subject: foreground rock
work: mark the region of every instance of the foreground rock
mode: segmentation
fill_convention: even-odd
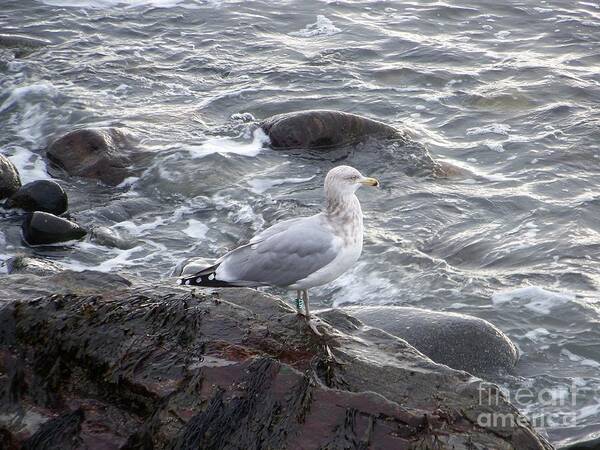
[[[23,186],[11,196],[7,203],[9,207],[22,209],[26,211],[40,211],[58,215],[62,214],[68,210],[68,202],[67,195],[61,186],[53,180],[39,180],[27,184]]]
[[[278,299],[249,289],[193,292],[183,288],[134,280],[131,288],[112,279],[101,284],[101,274],[65,272],[45,278],[17,275],[0,278],[0,351],[4,377],[0,377],[0,388],[5,394],[0,401],[0,433],[6,441],[29,448],[42,448],[165,449],[350,449],[483,448],[528,450],[552,448],[525,424],[477,425],[479,416],[496,413],[522,420],[517,411],[500,397],[499,403],[488,407],[487,396],[481,401],[477,383],[469,375],[434,363],[405,342],[377,329],[366,327],[340,310],[327,318],[331,325],[322,325],[323,340],[316,337],[292,309]]]
[[[409,307],[382,306],[384,307],[362,307],[345,309],[351,314],[370,326],[380,328],[395,336],[403,339],[436,362],[447,365],[455,369],[462,370],[478,375],[485,375],[511,371],[518,360],[518,352],[515,346],[506,335],[492,324],[482,319],[467,315],[445,312],[438,312]]]
[[[31,274],[41,276],[45,276],[55,274],[60,272],[63,270],[60,265],[48,259],[20,255],[10,258],[6,261],[7,271],[10,274]]]
[[[271,146],[276,149],[312,149],[329,148],[347,145],[355,144],[369,138],[394,139],[407,140],[407,136],[398,130],[381,122],[357,115],[339,111],[323,110],[310,110],[306,111],[299,111],[273,116],[263,121],[260,126],[269,137],[271,141]]]
[[[7,198],[16,192],[21,186],[20,178],[17,170],[13,163],[6,157],[0,154],[0,199]]]
[[[48,213],[38,211],[28,215],[22,226],[22,232],[25,242],[30,245],[44,245],[80,239],[88,233],[85,230],[75,223],[66,219],[58,217]]]
[[[52,175],[57,175],[60,169],[73,176],[95,179],[109,185],[117,185],[133,174],[131,167],[132,163],[129,154],[133,148],[130,140],[122,131],[113,128],[83,129],[70,132],[54,142],[48,148],[46,154],[52,165],[49,169]]]

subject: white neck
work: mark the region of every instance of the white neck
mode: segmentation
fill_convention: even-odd
[[[338,231],[339,235],[346,241],[359,243],[362,248],[363,222],[363,216],[359,200],[353,192],[348,194],[334,196],[330,195],[327,197],[325,215]]]

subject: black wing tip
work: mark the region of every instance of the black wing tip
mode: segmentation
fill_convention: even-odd
[[[198,274],[191,276],[181,278],[178,280],[178,284],[184,286],[191,286],[214,287],[234,287],[236,286],[227,282],[215,279],[214,276],[214,272],[210,273],[204,274]]]

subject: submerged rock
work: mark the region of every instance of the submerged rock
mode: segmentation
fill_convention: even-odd
[[[87,233],[84,229],[77,224],[66,219],[58,217],[48,213],[36,211],[28,215],[23,223],[22,228],[23,238],[28,245],[43,245],[76,240],[84,237]]]
[[[17,170],[13,163],[6,157],[0,154],[0,199],[8,197],[15,193],[21,186],[20,178]]]
[[[108,280],[105,287],[89,288],[101,278],[115,275],[90,272],[75,274],[68,271],[44,278],[24,274],[0,278],[0,300],[11,298],[0,310],[0,356],[6,376],[0,378],[0,389],[6,394],[0,398],[0,433],[16,444],[43,439],[60,446],[67,442],[82,442],[89,448],[158,449],[217,449],[372,448],[397,450],[423,448],[543,450],[552,448],[500,394],[478,391],[478,383],[469,375],[435,363],[402,340],[379,329],[364,327],[360,321],[337,309],[320,327],[323,337],[319,339],[291,308],[277,298],[249,289],[195,292],[150,280],[134,280],[131,287]],[[478,424],[479,415],[498,413],[515,420]]]
[[[21,273],[38,275],[41,276],[46,276],[61,272],[63,269],[56,263],[50,260],[41,258],[20,255],[8,259],[6,262],[8,274],[17,274]]]
[[[133,175],[131,168],[132,162],[128,154],[132,148],[132,144],[126,134],[117,129],[111,128],[99,129],[82,129],[70,132],[51,144],[46,151],[47,156],[52,165],[49,169],[52,174],[57,174],[56,168],[62,169],[70,175],[87,178],[97,179],[108,185],[118,185],[128,177]]]
[[[122,236],[117,232],[107,227],[102,226],[98,226],[91,229],[90,234],[90,239],[97,244],[120,249],[125,250],[133,248],[138,244],[137,239],[130,236]]]
[[[68,210],[68,202],[67,195],[61,186],[53,180],[39,180],[27,184],[23,186],[15,193],[10,197],[7,203],[9,207],[22,209],[29,212],[38,211],[46,212],[58,215],[62,214]]]
[[[420,175],[442,177],[450,177],[464,175],[465,171],[448,163],[434,160],[425,146],[411,139],[405,132],[378,121],[354,114],[329,110],[308,110],[287,113],[273,116],[262,121],[260,125],[264,132],[269,136],[272,148],[290,150],[298,149],[311,150],[329,149],[327,154],[335,161],[351,151],[367,152],[375,158],[387,161],[408,175]]]
[[[12,34],[0,33],[0,49],[4,48],[11,49],[15,57],[20,58],[25,56],[40,48],[51,44],[51,42],[46,40],[29,36]]]
[[[312,149],[329,148],[347,145],[355,144],[369,138],[375,138],[408,140],[406,134],[390,126],[378,121],[357,115],[339,111],[323,110],[307,110],[276,115],[264,120],[260,126],[269,137],[273,148],[278,149],[295,149],[299,148]]]
[[[33,49],[45,46],[50,44],[50,41],[38,38],[28,36],[12,34],[0,33],[0,47],[11,48],[28,48]]]
[[[518,360],[518,352],[515,346],[503,332],[490,323],[480,318],[456,313],[432,311],[409,307],[383,306],[379,307],[360,307],[344,308],[348,312],[370,326],[377,327],[405,340],[434,361],[459,370],[463,370],[478,375],[492,374],[511,371]]]

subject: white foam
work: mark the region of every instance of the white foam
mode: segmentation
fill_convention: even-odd
[[[244,113],[235,113],[231,115],[230,119],[232,120],[244,122],[252,122],[256,121],[256,119],[251,113],[247,112],[242,112]]]
[[[476,127],[470,128],[466,130],[466,134],[470,135],[495,134],[508,135],[511,128],[510,126],[505,124],[496,123],[480,127]]]
[[[581,408],[577,411],[577,415],[576,419],[580,424],[585,419],[592,417],[597,417],[600,412],[600,403],[593,403],[593,404],[585,406]]]
[[[47,82],[40,82],[7,89],[2,93],[9,94],[0,107],[0,113],[5,112],[11,114],[10,122],[14,131],[20,138],[38,148],[45,145],[46,128],[49,121],[48,111],[53,107],[53,100],[58,91],[53,85]],[[45,105],[47,101],[51,105]]]
[[[139,177],[133,176],[125,178],[121,183],[120,183],[115,187],[120,188],[124,188],[133,186],[139,179]]]
[[[248,156],[257,156],[263,148],[265,144],[269,144],[270,140],[260,127],[253,131],[253,140],[249,143],[242,143],[230,138],[218,138],[210,139],[200,145],[185,147],[193,158],[202,158],[211,154],[217,153],[222,154],[236,154]]]
[[[39,155],[35,154],[24,148],[19,146],[13,146],[5,152],[1,153],[14,153],[7,158],[14,164],[18,171],[23,184],[42,179],[51,179],[47,172],[45,162]]]
[[[570,361],[579,363],[578,364],[590,367],[600,367],[600,363],[591,359],[582,357],[568,350],[563,348],[561,350],[561,354],[567,357]]]
[[[525,302],[524,306],[528,309],[539,314],[550,315],[552,308],[569,302],[575,300],[575,295],[568,293],[560,293],[552,292],[536,286],[527,287],[514,289],[497,292],[492,295],[492,302],[495,306],[499,306],[509,304],[519,304]]]
[[[281,185],[286,184],[294,184],[306,182],[311,180],[315,177],[314,175],[309,177],[303,178],[293,178],[271,179],[266,178],[260,179],[254,179],[249,181],[248,183],[250,186],[252,191],[258,194],[261,194],[272,187]]]
[[[365,299],[372,299],[375,303],[378,299],[383,304],[391,298],[398,298],[400,295],[396,286],[389,280],[367,269],[369,263],[360,260],[354,267],[329,284],[314,290],[318,295],[322,295],[332,299],[332,307],[337,307],[343,304],[359,304],[363,303]],[[370,272],[368,277],[363,277],[366,272]]]
[[[43,3],[52,6],[85,8],[100,9],[109,8],[119,6],[131,7],[142,6],[150,6],[168,8],[170,7],[181,6],[193,7],[194,5],[185,0],[37,0]]]
[[[150,222],[145,222],[137,224],[130,220],[126,221],[120,222],[114,225],[115,228],[121,228],[125,230],[133,236],[139,236],[145,233],[146,231],[155,229],[162,225],[166,223],[165,219],[158,217]]]
[[[186,235],[196,239],[205,239],[206,235],[209,230],[209,227],[201,222],[195,219],[190,219],[187,221],[188,225],[183,231]]]
[[[316,23],[310,24],[300,31],[288,33],[292,36],[303,37],[310,37],[322,35],[325,36],[333,35],[337,33],[341,32],[341,29],[337,28],[330,19],[322,15],[317,15],[317,19]]]
[[[491,150],[502,153],[502,152],[506,151],[505,150],[502,143],[500,142],[488,141],[484,144]]]
[[[548,336],[550,333],[547,329],[543,328],[540,327],[529,331],[523,336],[533,341],[538,341],[540,337],[544,336]]]
[[[42,82],[18,87],[12,89],[7,99],[2,104],[0,107],[0,113],[5,111],[17,104],[21,104],[26,101],[29,97],[34,96],[47,95],[52,96],[56,94],[56,88],[51,84],[47,82]]]
[[[511,33],[510,31],[504,30],[496,33],[495,32],[495,37],[502,40],[506,39]]]

